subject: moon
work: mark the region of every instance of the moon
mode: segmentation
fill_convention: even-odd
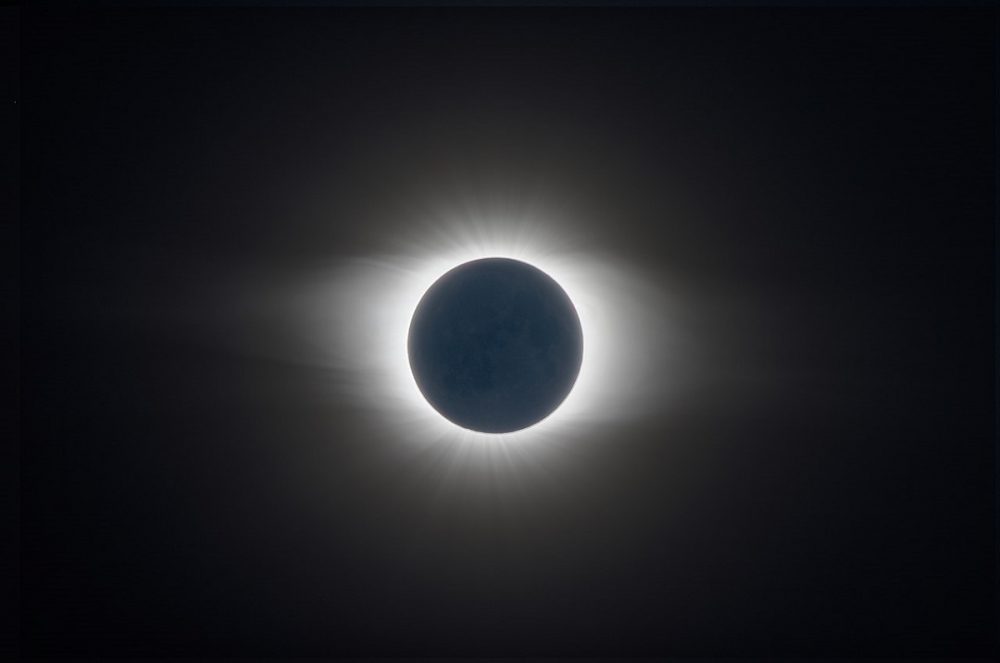
[[[439,278],[421,298],[410,323],[407,346],[410,366],[420,392],[437,412],[459,427],[482,433],[509,433],[533,426],[556,410],[572,390],[580,371],[583,355],[583,335],[580,319],[570,298],[555,280],[529,263],[507,258],[485,258],[460,264]]]

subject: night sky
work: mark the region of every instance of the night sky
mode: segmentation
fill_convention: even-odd
[[[803,656],[988,657],[997,653],[994,358],[996,14],[991,10],[505,10],[273,9],[21,10],[21,137],[21,652],[30,656]],[[380,405],[337,396],[338,372],[308,360],[281,323],[245,311],[258,294],[291,293],[311,267],[372,255],[416,232],[409,215],[446,199],[541,201],[564,214],[566,243],[601,249],[655,288],[674,295],[671,319],[687,340],[684,377],[661,405],[586,431],[505,473],[446,471],[377,425]]]

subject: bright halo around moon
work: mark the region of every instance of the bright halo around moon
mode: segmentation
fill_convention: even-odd
[[[451,221],[427,224],[395,239],[394,248],[376,255],[341,260],[299,288],[294,315],[299,333],[308,336],[308,357],[301,358],[330,368],[330,383],[339,398],[367,412],[372,428],[406,444],[500,445],[505,448],[535,448],[542,443],[574,440],[595,433],[603,426],[642,418],[643,413],[662,412],[677,380],[676,336],[670,322],[670,297],[621,261],[561,228],[536,218],[514,219],[483,216],[471,219],[456,217]],[[584,343],[581,366],[572,390],[554,411],[536,424],[510,433],[481,433],[457,426],[435,410],[420,391],[410,367],[406,342],[412,317],[423,295],[440,277],[457,266],[481,258],[509,258],[533,265],[556,281],[570,299],[579,317]]]

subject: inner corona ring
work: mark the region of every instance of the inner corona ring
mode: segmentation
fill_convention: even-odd
[[[579,315],[564,290],[548,275],[528,263],[506,258],[485,258],[461,264],[440,277],[422,297],[412,317],[408,338],[409,363],[417,386],[430,405],[445,418],[463,428],[484,433],[508,433],[530,427],[555,411],[572,390],[582,364],[583,338]]]

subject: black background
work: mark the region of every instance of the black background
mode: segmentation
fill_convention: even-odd
[[[25,12],[22,16],[22,456],[22,653],[40,656],[183,655],[418,655],[989,656],[995,652],[994,345],[994,12],[985,10],[122,10]],[[519,477],[519,491],[459,477],[442,497],[434,467],[419,458],[383,453],[386,443],[350,405],[320,397],[323,369],[253,356],[217,343],[219,320],[179,328],[173,320],[221,275],[269,277],[298,264],[367,254],[400,228],[399,209],[442,191],[482,195],[522,190],[559,199],[581,212],[579,230],[645,273],[684,292],[710,370],[668,415],[639,417],[598,431],[543,470]],[[331,214],[320,220],[294,202],[321,188]]]

